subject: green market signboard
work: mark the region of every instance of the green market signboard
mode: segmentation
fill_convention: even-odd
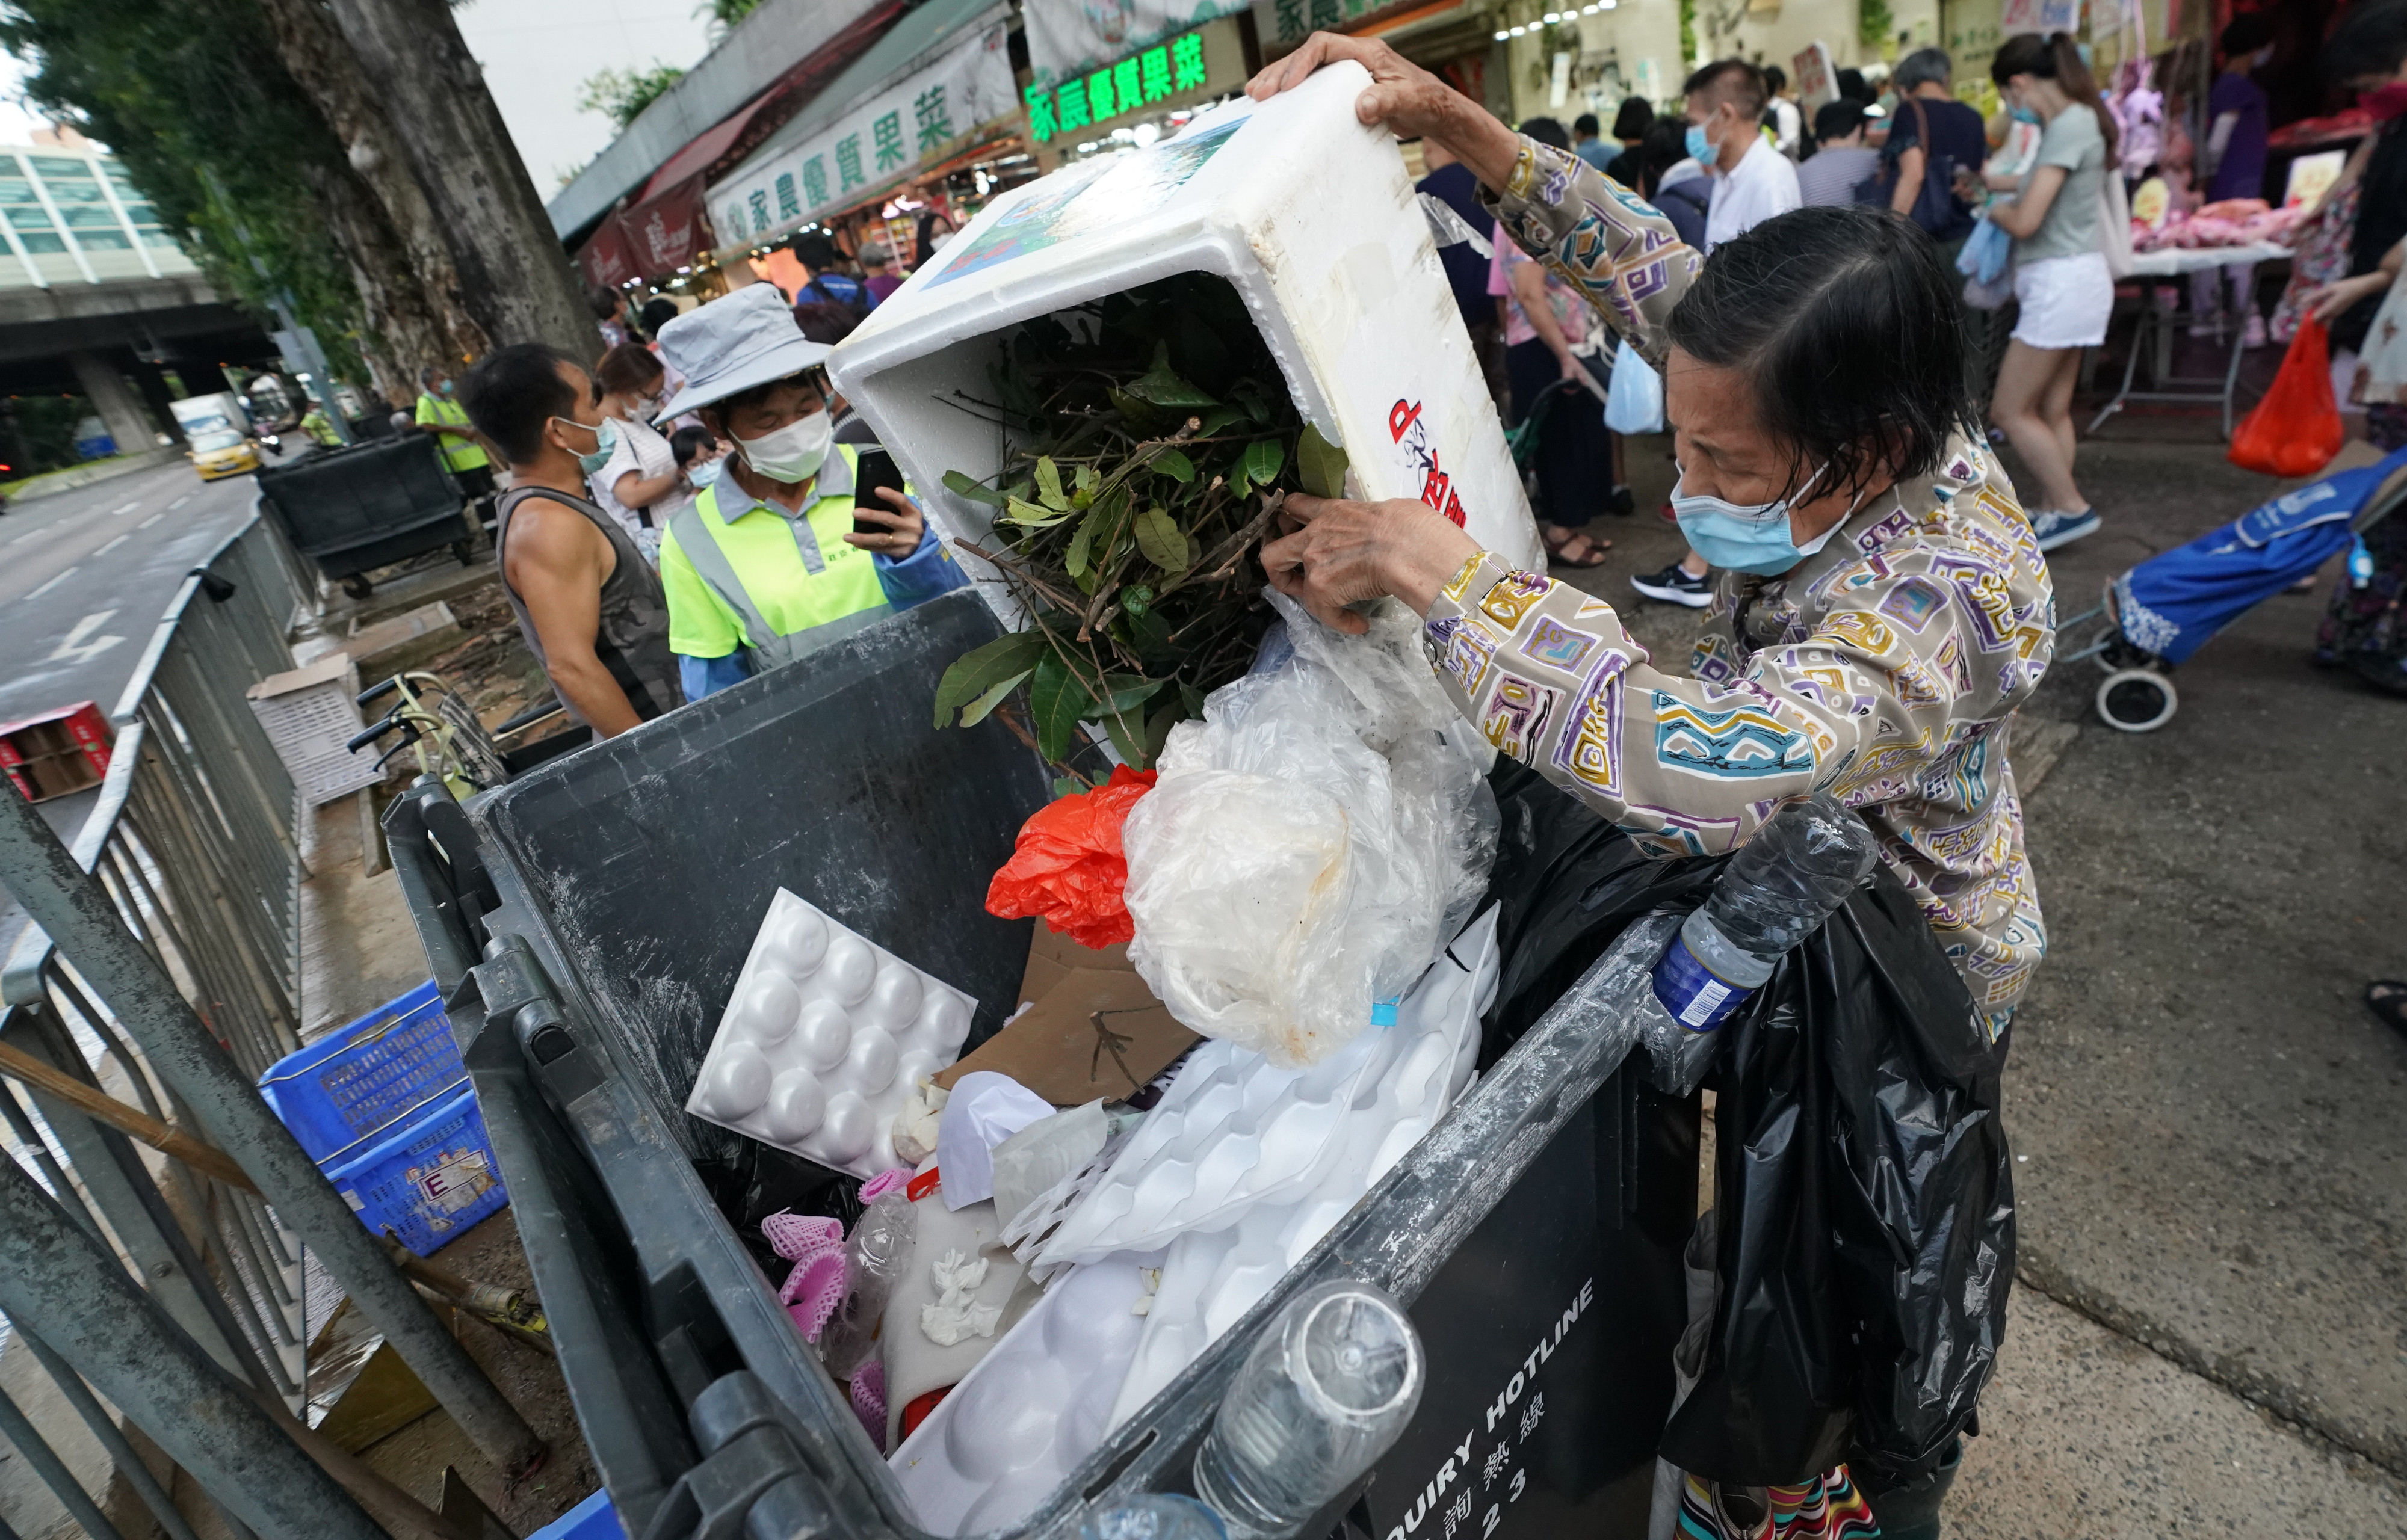
[[[1199,30],[1158,44],[1136,54],[1051,88],[1032,84],[1023,92],[1032,139],[1041,144],[1142,109],[1175,95],[1204,88],[1207,78],[1203,35]]]
[[[859,101],[792,145],[772,147],[709,189],[708,202],[720,248],[779,236],[794,226],[852,206],[969,145],[998,122],[1016,117],[1020,106],[1008,57],[1006,25],[1000,22],[979,31],[926,66]]]

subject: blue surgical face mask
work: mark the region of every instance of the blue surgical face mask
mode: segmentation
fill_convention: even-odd
[[[597,446],[593,452],[578,455],[580,473],[589,477],[596,473],[607,463],[618,445],[616,420],[605,417],[597,427],[577,423],[571,419],[554,417],[554,421],[562,422],[594,433]]]
[[[689,465],[686,474],[690,486],[698,492],[711,487],[719,477],[724,466],[723,459],[715,459],[707,460],[698,460]]]
[[[1685,148],[1688,155],[1702,165],[1710,167],[1716,161],[1716,149],[1701,124],[1691,124],[1686,128]]]
[[[2010,117],[2015,121],[2036,125],[2043,123],[2043,120],[2035,110],[2027,106],[2016,105],[2010,109]]]
[[[1713,566],[1767,577],[1786,572],[1805,558],[1820,550],[1847,520],[1844,517],[1802,547],[1792,542],[1790,512],[1795,494],[1756,505],[1738,505],[1712,496],[1685,493],[1685,473],[1670,496],[1678,525],[1692,548]],[[1801,494],[1823,473],[1818,469],[1799,490]]]

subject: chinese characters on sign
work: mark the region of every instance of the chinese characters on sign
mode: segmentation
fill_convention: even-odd
[[[1264,45],[1299,43],[1314,30],[1338,30],[1392,0],[1255,0],[1253,7],[1258,35]]]
[[[1031,85],[1024,92],[1032,138],[1040,143],[1137,111],[1177,93],[1204,88],[1206,77],[1202,34],[1197,32],[1175,37],[1051,90]]]
[[[1021,105],[1009,64],[1006,26],[999,23],[977,27],[933,62],[860,100],[779,148],[763,151],[709,190],[720,243],[775,238],[802,220],[828,218],[956,156],[1015,118]]]

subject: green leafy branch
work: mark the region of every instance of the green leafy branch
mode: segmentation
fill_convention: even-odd
[[[964,655],[943,676],[934,705],[937,725],[976,725],[1023,686],[1039,751],[1075,782],[1080,722],[1099,721],[1121,761],[1149,767],[1175,723],[1200,713],[1205,694],[1245,671],[1269,618],[1247,557],[1270,530],[1289,488],[1342,497],[1346,456],[1296,414],[1277,370],[1232,290],[1218,278],[1186,275],[1018,328],[992,379],[1006,445],[1002,471],[983,481],[954,470],[943,478],[950,492],[992,510],[998,545],[961,543],[992,564],[1033,618],[1029,629]]]

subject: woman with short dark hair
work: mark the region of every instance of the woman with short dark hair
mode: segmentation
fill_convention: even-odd
[[[1423,504],[1288,499],[1295,528],[1262,552],[1272,581],[1341,631],[1364,629],[1346,603],[1392,593],[1427,616],[1426,645],[1446,689],[1487,736],[1662,855],[1715,853],[1741,845],[1786,802],[1829,789],[1864,815],[1994,1029],[2001,1029],[2041,959],[2044,940],[2005,748],[2013,711],[2030,698],[2053,652],[2053,604],[2047,571],[2008,480],[1974,426],[1962,374],[1955,280],[1912,221],[1872,206],[1805,208],[1774,218],[1702,260],[1655,210],[1564,153],[1518,134],[1380,43],[1317,34],[1248,88],[1265,98],[1334,59],[1361,62],[1374,78],[1356,108],[1361,120],[1440,141],[1475,173],[1508,237],[1577,290],[1628,345],[1663,372],[1681,480],[1673,500],[1683,531],[1722,575],[1687,678],[1655,668],[1606,602],[1542,573],[1516,572]]]

